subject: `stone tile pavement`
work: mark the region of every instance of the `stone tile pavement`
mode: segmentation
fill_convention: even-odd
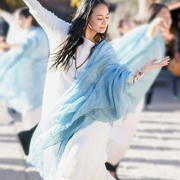
[[[151,105],[151,110],[144,110],[141,115],[139,120],[138,129],[133,139],[131,146],[129,150],[126,154],[122,161],[119,165],[118,172],[119,177],[123,180],[180,180],[180,78],[178,86],[179,98],[176,102],[173,99],[172,82],[172,78],[169,72],[164,69],[157,78]]]
[[[130,150],[127,153],[125,157],[120,164],[118,170],[118,174],[121,179],[126,180],[180,180],[180,112],[175,113],[149,112],[144,112],[140,118],[137,132],[131,144]]]
[[[137,132],[132,142],[130,149],[118,167],[118,175],[123,180],[180,180],[180,99],[176,101],[172,101],[172,82],[169,73],[165,72],[161,73],[158,78],[153,97],[152,104],[152,109],[148,111],[143,111],[140,118]],[[20,131],[22,127],[20,114],[11,113],[15,120],[15,124],[8,126],[0,126],[0,180],[41,180],[41,179],[35,168],[26,163],[26,158],[22,151],[16,135],[18,131]]]
[[[20,131],[22,127],[21,118],[19,114],[17,114],[11,113],[11,114],[15,119],[15,124],[14,124],[7,126],[0,126],[0,180],[42,180],[34,167],[26,163],[26,157],[23,152],[20,145],[16,134]]]

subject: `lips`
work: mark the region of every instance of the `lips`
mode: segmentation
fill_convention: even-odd
[[[100,29],[105,29],[107,27],[100,27]]]

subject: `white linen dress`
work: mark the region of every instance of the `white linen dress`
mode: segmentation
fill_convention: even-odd
[[[107,160],[106,149],[108,135],[110,124],[97,121],[85,128],[80,130],[76,133],[73,136],[69,141],[65,149],[58,167],[58,172],[55,180],[115,180],[106,169],[104,164]],[[66,39],[70,24],[65,22],[57,17],[52,13],[43,8],[37,0],[23,0],[28,6],[31,12],[36,19],[45,31],[49,39],[50,47],[50,60],[48,64],[48,68],[50,68],[53,62],[51,61],[52,57],[52,54],[58,50],[57,47]],[[53,107],[59,98],[64,94],[74,81],[75,71],[75,64],[72,58],[72,65],[66,73],[62,68],[58,68],[57,71],[48,71],[46,77],[45,89],[43,103],[43,111],[42,116],[44,117]],[[95,44],[89,40],[84,38],[84,43],[78,47],[77,54],[77,66],[81,65],[89,55],[91,49]],[[84,65],[77,70],[77,77],[81,72],[82,70],[86,68],[88,61]],[[48,163],[45,158],[43,163]],[[46,179],[50,180],[52,179],[47,177]]]

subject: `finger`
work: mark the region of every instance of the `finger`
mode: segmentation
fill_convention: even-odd
[[[166,62],[161,62],[158,64],[162,65],[166,65],[167,64],[168,66],[169,62],[170,61],[164,61]]]
[[[170,57],[168,56],[164,58],[161,62],[169,61],[170,59]]]
[[[161,23],[160,26],[160,30],[164,32],[168,32],[168,28],[163,24],[165,23]]]
[[[168,59],[170,59],[170,56],[166,56],[163,60]]]
[[[168,63],[169,61],[169,59],[165,60],[164,60],[160,62],[160,64],[163,63]]]
[[[165,61],[161,61],[160,64],[164,64],[169,63],[169,60],[163,60]]]
[[[157,58],[153,60],[150,62],[154,63],[159,59]]]
[[[167,56],[163,59],[170,59],[170,56]]]
[[[170,63],[168,62],[164,63],[158,65],[162,67],[165,66],[166,66]]]

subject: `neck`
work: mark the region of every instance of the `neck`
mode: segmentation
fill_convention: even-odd
[[[95,42],[94,38],[97,33],[98,32],[93,31],[88,25],[87,28],[85,32],[85,38],[89,40],[94,43],[95,43]]]

